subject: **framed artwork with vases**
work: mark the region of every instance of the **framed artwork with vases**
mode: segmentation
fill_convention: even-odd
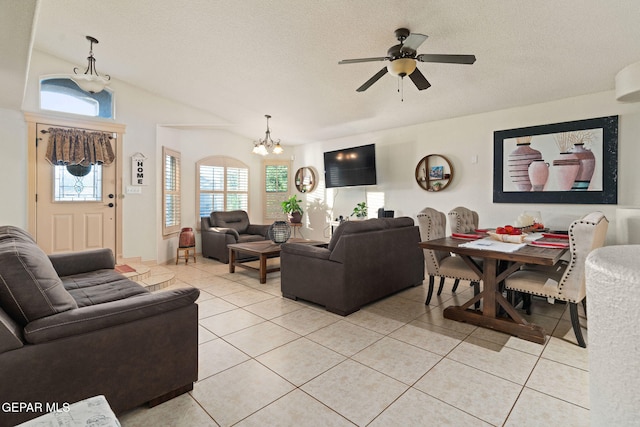
[[[618,132],[618,116],[604,117],[497,131],[494,132],[494,156],[493,201],[497,203],[552,203],[575,204],[617,204]]]

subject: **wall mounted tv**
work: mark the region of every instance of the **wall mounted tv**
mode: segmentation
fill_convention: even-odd
[[[324,164],[325,184],[326,188],[345,187],[349,186],[372,185],[377,184],[376,177],[375,144],[374,144],[338,150],[324,153]]]

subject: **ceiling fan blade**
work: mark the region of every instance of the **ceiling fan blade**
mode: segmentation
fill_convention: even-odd
[[[404,52],[409,50],[416,51],[419,47],[429,36],[417,33],[411,33],[404,42],[401,51]]]
[[[369,88],[369,87],[386,74],[388,71],[386,67],[384,67],[377,73],[356,90],[359,92],[362,92]]]
[[[416,68],[409,76],[410,78],[419,90],[424,90],[430,87],[431,85],[420,71],[420,70]]]
[[[355,63],[368,62],[383,61],[391,59],[387,57],[374,57],[372,58],[368,58],[350,59],[342,60],[337,64],[348,64]]]
[[[476,60],[475,55],[466,55],[444,54],[421,54],[416,56],[415,60],[422,62],[448,63],[463,64],[473,64]]]

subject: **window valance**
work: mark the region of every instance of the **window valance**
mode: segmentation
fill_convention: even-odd
[[[87,166],[97,164],[109,165],[114,161],[115,155],[110,140],[112,136],[108,133],[75,129],[48,128],[49,138],[46,154],[46,159],[54,165],[78,165]]]

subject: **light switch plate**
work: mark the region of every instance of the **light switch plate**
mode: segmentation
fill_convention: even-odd
[[[126,193],[129,194],[142,194],[142,187],[140,186],[127,186],[126,189]]]

